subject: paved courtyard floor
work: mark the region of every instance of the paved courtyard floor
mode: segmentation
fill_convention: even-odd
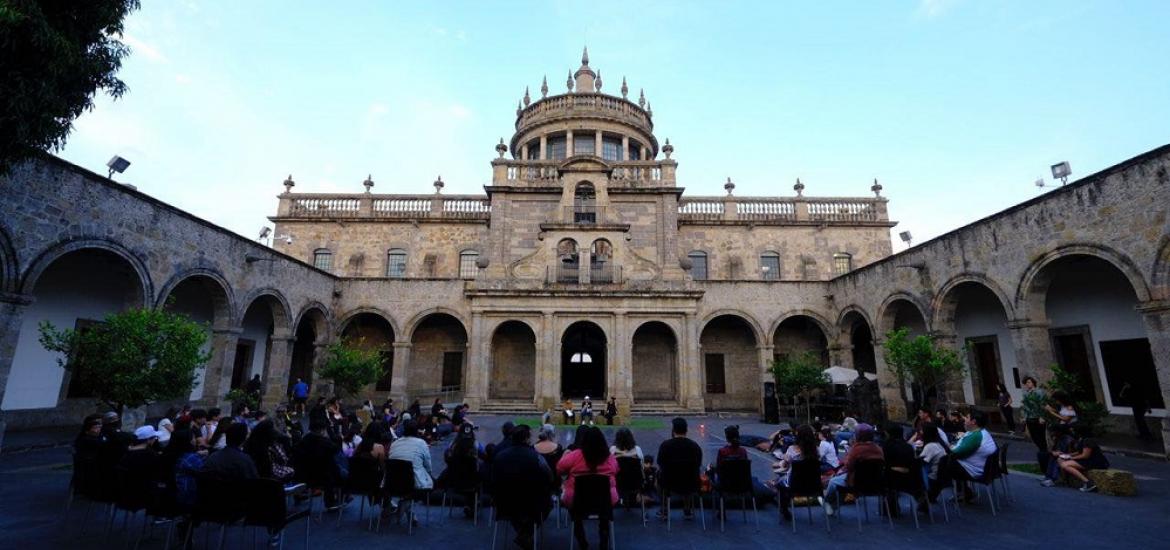
[[[1118,547],[1169,548],[1164,529],[1170,516],[1170,466],[1165,461],[1110,455],[1114,467],[1133,471],[1139,479],[1139,494],[1133,498],[1081,493],[1069,488],[1042,488],[1036,478],[1017,473],[1010,476],[1015,501],[994,518],[985,501],[964,508],[964,516],[943,524],[940,513],[933,525],[923,519],[922,529],[915,530],[912,518],[905,514],[892,528],[873,517],[859,534],[851,506],[844,507],[842,521],[834,521],[832,534],[826,533],[818,510],[810,527],[802,509],[798,509],[798,535],[793,535],[788,524],[780,525],[775,505],[759,510],[759,531],[751,520],[745,524],[739,511],[729,512],[726,533],[720,533],[715,516],[708,510],[708,531],[702,532],[699,521],[685,521],[677,514],[669,534],[664,523],[652,518],[644,528],[636,512],[616,511],[617,548],[772,548],[785,545],[825,548],[873,546],[924,548],[1025,548],[1067,545],[1085,548]],[[77,505],[67,519],[63,513],[69,475],[69,449],[58,447],[0,455],[0,548],[121,548],[127,540],[119,525],[108,539],[97,525],[95,508],[82,532],[81,521],[85,505]],[[432,507],[430,520],[408,537],[405,526],[384,522],[381,534],[370,532],[358,521],[356,502],[337,526],[335,514],[311,525],[311,548],[490,548],[491,526],[481,519],[478,529],[457,513],[451,519]],[[707,463],[713,461],[726,424],[739,424],[743,433],[767,436],[773,428],[749,418],[690,417],[692,436],[703,446]],[[669,435],[667,418],[660,427],[635,429],[635,438],[646,453],[656,454],[658,445]],[[499,427],[509,417],[477,417],[482,441],[499,441]],[[545,548],[568,547],[570,529],[555,529],[551,516],[544,537]],[[1016,441],[1010,450],[1011,461],[1024,462],[1032,460],[1034,448]],[[237,529],[228,533],[229,548],[250,548],[252,536]],[[769,457],[753,451],[754,473],[764,480],[768,475]],[[286,547],[301,548],[304,530],[298,522],[286,536]],[[165,529],[159,528],[142,546],[161,549]],[[497,548],[511,548],[512,533],[502,526]],[[432,447],[436,468],[442,469],[442,446]],[[565,445],[572,439],[571,430],[558,433]],[[139,531],[131,529],[131,544]],[[613,430],[606,430],[607,438],[612,441]],[[596,541],[595,527],[589,538]],[[256,539],[263,545],[263,533]]]

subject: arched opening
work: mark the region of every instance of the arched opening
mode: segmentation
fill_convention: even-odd
[[[407,376],[410,395],[428,395],[436,393],[462,392],[465,359],[467,348],[467,334],[461,322],[452,315],[445,313],[433,313],[426,316],[413,331],[411,353]]]
[[[594,283],[606,283],[614,281],[614,273],[612,264],[613,250],[612,244],[607,239],[595,239],[591,245],[590,258],[590,281]]]
[[[273,296],[265,294],[254,299],[245,311],[241,325],[242,330],[237,343],[229,385],[230,389],[243,388],[250,379],[259,374],[263,380],[268,380],[270,375],[270,360],[272,348],[272,338],[275,332],[278,319],[283,320],[282,306],[279,300]]]
[[[311,385],[313,378],[313,370],[318,358],[318,345],[325,341],[327,324],[324,313],[319,309],[315,307],[304,312],[295,330],[289,375],[287,383],[286,394],[290,392],[299,379]]]
[[[1044,310],[1047,319],[1056,362],[1067,371],[1077,374],[1084,386],[1079,398],[1106,403],[1115,414],[1131,414],[1132,399],[1139,397],[1145,399],[1152,409],[1165,409],[1144,321],[1136,310],[1137,296],[1129,280],[1121,270],[1106,260],[1089,255],[1072,255],[1058,259],[1043,267],[1033,283],[1033,291],[1045,293]]]
[[[827,336],[819,324],[811,317],[804,315],[794,315],[783,320],[777,327],[773,336],[774,360],[780,360],[785,357],[792,357],[807,353],[812,355],[825,367],[829,367],[829,356]]]
[[[489,383],[489,399],[506,399],[533,400],[535,396],[536,356],[536,336],[532,329],[525,323],[518,321],[506,321],[497,327],[493,336],[491,346],[492,370]]]
[[[204,275],[194,275],[181,280],[162,300],[162,307],[166,310],[184,315],[193,321],[204,325],[207,332],[207,339],[201,351],[210,353],[213,342],[211,331],[213,327],[219,326],[224,327],[229,323],[230,307],[226,289],[214,278]],[[199,369],[196,373],[196,380],[190,396],[191,401],[204,397],[204,381],[208,369]],[[209,396],[218,398],[223,396]]]
[[[901,328],[907,328],[911,337],[927,334],[927,326],[923,312],[916,304],[905,298],[899,298],[890,302],[887,306],[882,319],[883,328],[886,332]]]
[[[856,311],[850,311],[841,318],[840,328],[842,337],[847,339],[847,343],[850,347],[850,355],[854,369],[863,373],[869,373],[876,374],[876,356],[873,333],[869,323],[863,315]]]
[[[673,401],[677,399],[678,378],[677,357],[677,341],[673,331],[664,322],[652,321],[642,325],[635,331],[632,341],[632,389],[635,402],[664,401]]]
[[[580,321],[571,325],[564,333],[562,337],[561,364],[562,374],[562,398],[581,398],[588,396],[595,398],[604,396],[606,387],[607,341],[603,330],[592,322]]]
[[[716,317],[707,323],[700,336],[705,378],[705,400],[710,408],[720,410],[758,410],[757,403],[761,398],[761,376],[756,336],[750,323],[737,315],[728,314]]]
[[[347,321],[341,333],[342,341],[360,346],[366,349],[375,349],[380,353],[382,360],[382,375],[375,384],[375,391],[382,392],[390,392],[392,388],[392,379],[394,364],[393,344],[395,340],[395,335],[393,327],[389,321],[379,314],[370,312],[363,312],[355,315]]]
[[[594,186],[588,182],[582,182],[575,187],[574,194],[573,223],[586,223],[591,224],[596,223],[597,219],[596,210],[596,194]]]
[[[996,293],[981,282],[967,281],[952,287],[943,299],[939,326],[941,330],[954,331],[956,343],[967,345],[968,379],[964,385],[964,392],[967,402],[994,406],[998,396],[997,384],[1002,382],[1018,403],[1022,396],[1020,381],[1022,376],[1016,366],[1015,353],[1007,323],[1008,317],[1003,305]],[[954,329],[948,329],[945,324],[951,324]]]
[[[556,250],[558,259],[557,270],[557,281],[563,283],[578,283],[580,274],[580,260],[577,241],[569,238],[565,238],[558,242]]]
[[[94,397],[91,390],[80,384],[70,384],[68,373],[57,365],[58,355],[44,350],[39,341],[39,324],[49,322],[59,329],[85,329],[101,322],[109,314],[133,307],[143,307],[144,284],[132,264],[120,255],[104,249],[87,248],[66,253],[52,261],[39,275],[32,287],[33,302],[27,306],[16,341],[12,365],[1,409],[10,410],[54,407],[64,398],[88,399]]]

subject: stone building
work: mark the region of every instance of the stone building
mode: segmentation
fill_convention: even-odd
[[[125,306],[171,307],[207,324],[212,358],[191,398],[210,404],[254,373],[265,377],[267,402],[278,401],[295,378],[313,379],[322,346],[341,337],[382,350],[387,374],[368,391],[378,397],[462,400],[482,411],[533,411],[556,407],[564,398],[615,396],[622,410],[640,412],[758,410],[773,357],[810,350],[825,362],[877,374],[887,408],[898,414],[904,401],[880,353],[884,333],[901,326],[965,349],[970,373],[959,392],[968,403],[991,407],[995,382],[1003,381],[1017,398],[1023,375],[1045,379],[1053,362],[1083,375],[1119,423],[1127,421],[1133,392],[1142,390],[1163,418],[1170,381],[1170,146],[1152,151],[894,255],[885,199],[875,181],[871,197],[805,198],[801,184],[787,197],[740,197],[729,179],[724,197],[689,197],[678,184],[673,146],[653,133],[652,109],[641,93],[632,101],[625,80],[615,95],[602,92],[602,79],[585,56],[561,95],[525,96],[517,110],[515,133],[498,144],[484,195],[445,195],[438,179],[433,194],[378,194],[368,178],[364,194],[301,194],[290,176],[279,199],[272,247],[248,240],[93,173],[48,156],[26,163],[0,179],[0,416],[10,427],[73,422],[94,404],[37,344],[36,325],[43,320],[81,327]]]

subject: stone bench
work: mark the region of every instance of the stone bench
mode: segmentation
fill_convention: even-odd
[[[1118,496],[1135,496],[1137,488],[1136,481],[1132,473],[1128,471],[1116,469],[1104,469],[1102,470],[1090,470],[1085,474],[1089,479],[1098,486],[1098,491],[1103,494]]]

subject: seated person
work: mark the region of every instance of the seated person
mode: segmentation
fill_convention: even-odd
[[[804,425],[797,428],[795,443],[789,446],[779,461],[772,468],[777,474],[777,478],[769,484],[777,492],[781,511],[785,520],[791,520],[791,495],[787,492],[791,482],[792,464],[810,458],[820,460],[820,452],[818,438],[810,426]]]
[[[611,396],[607,402],[605,411],[603,412],[602,416],[606,419],[607,425],[613,425],[613,420],[618,415],[618,411],[615,397]]]
[[[961,483],[965,501],[969,502],[974,499],[970,485],[965,482],[982,477],[987,458],[997,452],[997,446],[990,434],[986,429],[987,415],[981,411],[973,410],[964,419],[966,432],[951,450],[953,459],[950,466],[952,479]]]
[[[945,445],[945,437],[932,422],[923,423],[922,438],[922,446],[919,452],[919,458],[923,463],[923,471],[930,501],[935,502],[943,487],[938,480],[938,469],[941,459],[948,455],[948,451]]]
[[[1073,451],[1074,440],[1070,426],[1066,424],[1053,424],[1050,429],[1052,438],[1048,454],[1045,458],[1045,479],[1041,481],[1041,485],[1047,487],[1054,486],[1060,475],[1061,469],[1059,462],[1059,457]]]
[[[1095,492],[1099,488],[1084,473],[1090,470],[1099,469],[1108,469],[1110,465],[1108,460],[1104,455],[1095,440],[1085,437],[1078,437],[1077,429],[1073,428],[1075,440],[1072,446],[1072,452],[1062,454],[1057,457],[1059,467],[1064,473],[1081,481],[1082,485],[1079,490],[1083,492]]]
[[[514,541],[522,548],[529,549],[534,547],[533,532],[533,524],[542,522],[551,511],[552,473],[546,461],[533,448],[530,442],[531,430],[527,425],[518,425],[511,431],[509,445],[496,456],[492,465],[492,476],[500,485],[511,488],[506,497],[517,510],[529,512],[526,516],[512,518],[511,522],[517,535]]]
[[[854,438],[854,442],[842,463],[843,473],[839,473],[829,480],[824,496],[824,505],[826,514],[832,516],[837,513],[837,492],[843,488],[851,486],[853,473],[857,463],[866,460],[884,460],[883,450],[873,442],[874,436],[874,428],[867,424],[857,424]]]
[[[342,447],[328,436],[328,425],[318,420],[310,422],[310,431],[298,443],[293,454],[296,458],[295,467],[296,477],[313,488],[323,490],[326,508],[336,507],[336,488],[340,487],[346,476],[339,466],[337,457]]]
[[[728,461],[735,460],[750,460],[747,449],[740,445],[739,436],[739,427],[735,425],[731,425],[726,427],[724,431],[727,444],[718,450],[715,465],[708,466],[707,472],[707,476],[712,482],[712,484],[717,490],[719,486],[718,467]]]
[[[574,409],[572,403],[567,398],[562,405],[562,410],[563,420],[565,424],[573,424],[575,415],[574,414]]]
[[[883,454],[886,462],[887,476],[887,482],[892,486],[907,486],[909,482],[907,480],[912,468],[918,460],[913,446],[902,437],[903,429],[901,425],[891,422],[886,427],[882,447]],[[892,493],[887,497],[888,508],[894,518],[899,517],[899,502],[896,494]]]
[[[580,416],[580,420],[581,424],[585,424],[592,425],[594,416],[593,411],[593,406],[590,399],[587,395],[581,407]]]
[[[818,433],[818,452],[821,462],[821,473],[824,474],[836,471],[840,466],[839,454],[836,447],[833,442],[833,434],[831,429],[827,427],[822,427]]]

